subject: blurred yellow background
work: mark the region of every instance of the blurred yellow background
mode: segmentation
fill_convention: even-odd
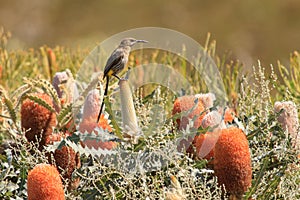
[[[49,1],[35,0],[0,0],[0,25],[13,33],[13,39],[10,44],[12,48],[21,48],[38,47],[45,44],[52,46],[57,45],[91,47],[112,35],[133,28],[151,26],[168,28],[179,31],[193,38],[203,45],[208,32],[211,32],[213,38],[217,40],[217,51],[219,55],[227,52],[247,65],[252,65],[258,58],[265,64],[275,63],[279,58],[283,63],[287,63],[290,53],[295,50],[299,50],[300,38],[300,0],[256,0],[246,1],[230,0],[224,1],[192,0],[188,1],[170,0],[163,1],[159,0],[146,1],[140,0],[90,0],[86,1],[80,0],[53,0]]]

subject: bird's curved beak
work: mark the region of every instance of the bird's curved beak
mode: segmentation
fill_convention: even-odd
[[[144,40],[136,40],[136,43],[148,43],[148,41]]]

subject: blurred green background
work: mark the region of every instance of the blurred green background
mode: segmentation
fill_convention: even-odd
[[[265,64],[275,63],[278,59],[288,64],[289,54],[295,50],[299,50],[300,38],[300,0],[256,0],[246,1],[230,0],[224,1],[192,0],[188,1],[172,0],[163,1],[159,0],[146,1],[142,0],[91,0],[87,1],[79,0],[53,0],[49,1],[35,0],[0,0],[0,25],[13,33],[13,39],[10,44],[10,48],[21,48],[38,47],[45,44],[52,46],[58,45],[88,47],[92,47],[113,34],[133,28],[149,26],[164,27],[179,31],[193,38],[203,45],[208,32],[211,32],[213,38],[217,40],[217,53],[222,54],[228,52],[235,58],[250,66],[259,59]]]

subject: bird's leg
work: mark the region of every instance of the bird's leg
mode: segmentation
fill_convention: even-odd
[[[112,75],[115,76],[119,81],[124,80],[128,80],[127,75],[125,78],[121,78],[116,75]]]
[[[119,80],[120,80],[120,77],[119,77],[115,74],[112,75],[115,77]]]

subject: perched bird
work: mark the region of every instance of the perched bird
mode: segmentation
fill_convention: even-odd
[[[126,65],[128,61],[128,57],[132,46],[137,43],[147,43],[147,41],[145,40],[137,40],[133,38],[126,38],[121,41],[121,42],[118,47],[114,50],[108,60],[104,69],[104,72],[103,79],[106,78],[106,86],[105,90],[104,97],[107,95],[109,82],[109,77],[113,76],[120,80],[120,79],[117,74],[121,72],[124,68]],[[104,100],[103,99],[100,109],[97,121],[98,122],[100,118],[104,104]]]

